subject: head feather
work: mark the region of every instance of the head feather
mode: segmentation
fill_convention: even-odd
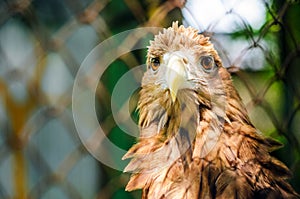
[[[167,52],[172,52],[181,50],[185,50],[192,51],[192,53],[197,55],[202,54],[208,54],[213,55],[217,64],[222,63],[218,55],[211,42],[210,43],[210,38],[200,34],[198,30],[192,27],[187,27],[187,28],[182,25],[178,26],[178,21],[173,22],[172,26],[166,29],[164,29],[158,34],[154,38],[154,40],[150,41],[150,46],[148,46],[148,53],[147,57],[158,57],[162,55]]]

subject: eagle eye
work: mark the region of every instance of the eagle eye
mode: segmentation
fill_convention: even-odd
[[[150,66],[153,71],[155,71],[159,68],[160,64],[160,59],[157,57],[153,58],[150,58]]]
[[[209,72],[213,70],[215,66],[215,64],[214,60],[212,56],[202,56],[200,59],[200,63],[203,69],[207,72]]]

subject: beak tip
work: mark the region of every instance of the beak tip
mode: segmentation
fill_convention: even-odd
[[[171,98],[172,102],[174,103],[176,101],[176,97],[177,95],[174,91],[170,90]]]

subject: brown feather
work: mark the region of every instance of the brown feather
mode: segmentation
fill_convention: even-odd
[[[127,153],[123,158],[131,158],[130,162],[125,169],[126,172],[134,172],[126,188],[127,191],[138,189],[143,189],[142,198],[202,199],[255,198],[298,198],[299,196],[286,181],[291,175],[289,169],[280,161],[270,156],[270,152],[281,146],[278,142],[263,136],[252,124],[240,97],[232,84],[230,75],[223,66],[220,58],[207,37],[200,34],[193,27],[186,28],[175,23],[172,27],[165,29],[152,40],[149,45],[147,64],[151,65],[150,59],[154,57],[161,61],[159,71],[151,71],[150,66],[144,74],[138,107],[140,114],[139,124],[141,129],[139,141]],[[187,74],[187,86],[177,91],[176,101],[172,101],[170,91],[163,79],[167,64],[165,58],[173,53],[184,58],[185,70]],[[204,56],[209,56],[213,57],[216,69],[212,72],[204,71],[199,65],[199,59]]]

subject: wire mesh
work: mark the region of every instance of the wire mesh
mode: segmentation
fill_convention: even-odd
[[[54,0],[50,1],[42,0],[15,0],[0,2],[0,130],[0,198],[139,198],[139,191],[129,193],[124,191],[128,179],[128,175],[104,165],[93,157],[79,139],[72,115],[72,92],[74,80],[81,64],[94,47],[111,36],[132,28],[153,26],[158,27],[166,27],[176,20],[191,24],[181,12],[185,1],[178,0],[160,1],[118,0],[90,0],[86,1]],[[224,64],[233,75],[234,82],[246,105],[254,124],[265,134],[281,141],[285,146],[272,154],[289,166],[295,175],[290,181],[299,193],[300,177],[300,114],[300,79],[300,29],[296,22],[300,14],[299,1],[260,1],[265,11],[265,16],[261,26],[255,28],[234,9],[239,3],[229,4],[225,1],[219,0],[226,12],[201,30],[204,34],[209,35],[223,60]],[[110,101],[114,87],[118,81],[127,71],[145,62],[145,49],[127,53],[115,60],[104,73],[98,84],[95,98],[98,119],[108,138],[117,145],[126,150],[135,142],[135,138],[123,133],[114,120],[110,106]],[[215,31],[221,20],[232,16],[236,22],[233,31]],[[130,98],[132,118],[136,117],[134,110],[136,95]],[[191,10],[191,5],[188,0],[185,9]],[[235,43],[242,43],[242,46],[234,46]],[[198,23],[197,18],[192,18],[194,22]],[[124,117],[120,111],[120,118]]]

